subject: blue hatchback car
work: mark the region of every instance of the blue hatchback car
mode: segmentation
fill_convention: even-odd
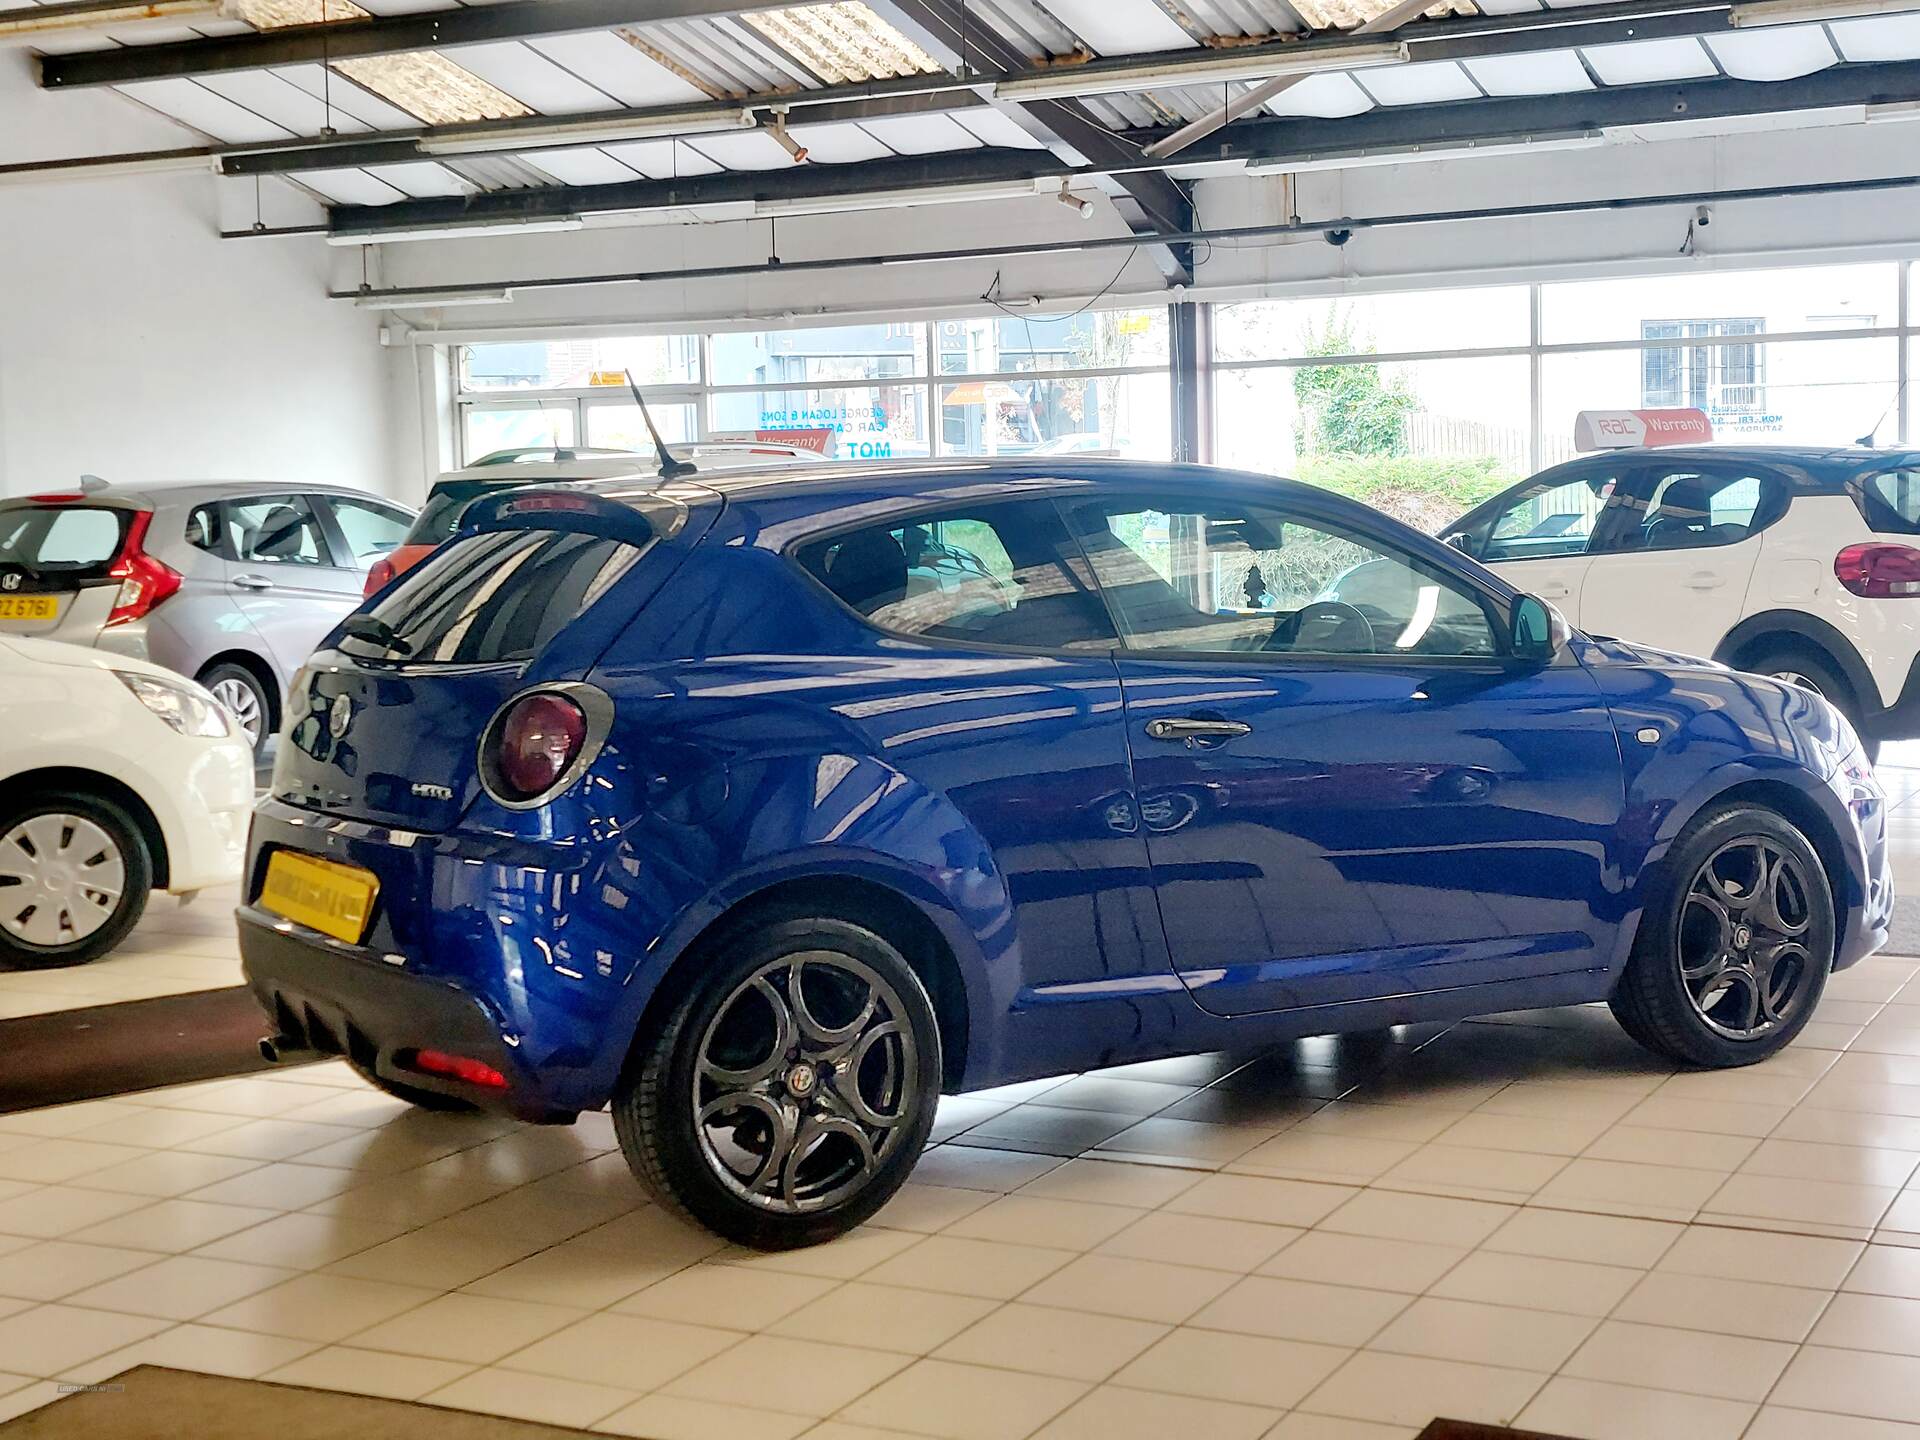
[[[1772,1055],[1807,1023],[1828,976],[1882,944],[1891,907],[1882,793],[1849,725],[1816,695],[1720,665],[1570,633],[1557,614],[1452,549],[1347,500],[1284,481],[1199,467],[1049,459],[810,469],[512,490],[469,508],[458,535],[343,624],[296,683],[270,794],[256,812],[239,930],[248,980],[276,1030],[267,1050],[338,1053],[382,1089],[428,1108],[481,1106],[548,1123],[610,1105],[628,1162],[665,1199],[736,1242],[774,1249],[830,1238],[876,1212],[912,1169],[942,1093],[1192,1051],[1605,999],[1634,1038],[1684,1065],[1740,1066]]]

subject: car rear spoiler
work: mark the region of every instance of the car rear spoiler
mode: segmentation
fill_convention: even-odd
[[[462,536],[483,532],[528,529],[588,534],[642,547],[676,530],[685,510],[675,502],[657,494],[648,495],[643,506],[566,487],[528,487],[514,488],[469,502],[461,516],[458,534]]]

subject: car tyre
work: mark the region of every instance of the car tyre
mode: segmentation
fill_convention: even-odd
[[[237,663],[223,662],[210,667],[200,675],[199,682],[214,694],[236,720],[242,733],[250,742],[256,757],[260,755],[272,733],[272,704],[266,689],[252,671]]]
[[[46,969],[81,965],[107,954],[123,939],[143,914],[153,882],[153,859],[144,832],[124,808],[104,797],[83,791],[43,791],[0,804],[0,969]],[[56,925],[71,938],[41,932],[58,904]]]
[[[349,1058],[349,1067],[366,1082],[383,1093],[426,1111],[452,1113],[476,1113],[478,1108],[475,1104],[459,1097],[418,1088],[387,1079],[373,1069]]]
[[[1843,714],[1859,735],[1869,760],[1877,758],[1879,740],[1868,738],[1863,729],[1863,715],[1859,699],[1852,686],[1829,659],[1809,646],[1783,645],[1766,650],[1741,667],[1749,672],[1765,675],[1809,690],[1825,699]]]
[[[1802,832],[1775,811],[1751,804],[1729,804],[1695,819],[1675,842],[1653,880],[1633,952],[1608,1004],[1631,1038],[1663,1057],[1697,1067],[1730,1068],[1763,1061],[1791,1042],[1812,1016],[1831,972],[1837,933],[1833,896],[1819,856]]]
[[[835,917],[785,915],[732,928],[691,958],[698,981],[672,999],[663,1021],[637,1044],[615,1092],[612,1109],[617,1136],[631,1170],[666,1204],[734,1243],[762,1250],[782,1250],[826,1241],[853,1229],[880,1209],[911,1173],[932,1126],[942,1075],[939,1026],[925,986],[895,945],[864,925]]]

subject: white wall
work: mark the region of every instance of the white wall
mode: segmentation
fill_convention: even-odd
[[[220,241],[220,181],[208,171],[137,178],[0,185],[0,495],[71,483],[83,471],[125,481],[165,478],[260,478],[339,482],[405,495],[417,469],[417,428],[398,404],[412,382],[412,356],[379,346],[380,317],[325,298],[331,256],[316,239]],[[22,52],[0,50],[0,162],[192,145],[194,136],[113,96],[88,92],[46,96],[32,84]]]

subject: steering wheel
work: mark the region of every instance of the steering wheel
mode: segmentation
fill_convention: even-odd
[[[1269,650],[1299,650],[1319,653],[1376,654],[1375,631],[1365,614],[1353,605],[1334,601],[1314,601],[1302,607],[1286,624],[1279,626],[1263,648]]]

